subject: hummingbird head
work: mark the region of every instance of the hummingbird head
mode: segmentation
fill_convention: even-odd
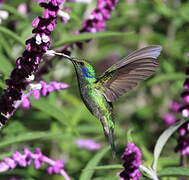
[[[91,66],[87,61],[83,59],[79,59],[74,57],[69,57],[71,56],[64,55],[63,57],[71,61],[75,66],[79,68],[80,67],[82,67],[86,66],[86,68],[89,64]]]
[[[80,59],[68,56],[69,55],[62,54],[63,57],[69,60],[73,63],[77,73],[79,76],[86,79],[90,82],[92,82],[96,81],[96,77],[95,72],[93,67],[90,63],[83,59]]]

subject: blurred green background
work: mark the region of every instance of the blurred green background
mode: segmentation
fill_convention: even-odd
[[[159,58],[160,64],[160,68],[154,76],[141,84],[133,91],[123,96],[114,104],[115,118],[116,123],[115,134],[118,156],[121,156],[129,133],[133,140],[143,150],[143,163],[147,165],[151,165],[153,148],[157,139],[160,134],[166,127],[162,119],[163,114],[168,111],[169,104],[172,99],[178,99],[182,90],[182,85],[185,78],[184,72],[188,61],[186,54],[189,52],[188,48],[189,30],[189,0],[174,0],[170,1],[162,0],[120,0],[116,8],[113,12],[111,19],[107,21],[107,29],[100,37],[93,35],[92,41],[84,43],[83,49],[79,49],[75,48],[72,52],[72,56],[86,58],[94,65],[98,74],[102,73],[107,67],[117,60],[127,55],[131,52],[139,48],[149,45],[161,45],[163,50]],[[97,152],[87,150],[78,148],[74,141],[79,138],[92,139],[101,143],[103,147],[108,146],[104,136],[100,122],[90,114],[83,103],[80,98],[74,69],[72,64],[62,59],[53,59],[49,72],[42,76],[43,80],[49,82],[53,80],[69,83],[70,88],[61,91],[51,93],[48,97],[44,97],[39,100],[32,99],[32,108],[25,110],[19,109],[9,121],[6,127],[1,131],[0,152],[1,158],[11,154],[16,150],[22,150],[23,147],[30,147],[32,150],[39,146],[45,154],[50,156],[55,159],[63,159],[65,162],[65,168],[69,175],[74,179],[79,179],[83,169]],[[31,26],[32,21],[37,15],[41,15],[42,9],[35,2],[20,0],[7,0],[2,8],[10,13],[8,19],[4,20],[0,26],[0,89],[5,88],[5,81],[8,77],[15,64],[15,60],[22,54],[24,47],[23,43],[31,36],[32,27]],[[81,28],[81,24],[83,20],[89,17],[89,13],[95,8],[96,0],[89,4],[75,3],[67,3],[64,5],[72,9],[70,21],[66,24],[62,24],[59,20],[55,30],[52,36],[52,48],[57,48],[75,41],[72,33]],[[15,175],[20,175],[26,179],[48,179],[59,180],[63,178],[57,175],[48,175],[43,168],[37,172],[32,166],[26,169],[18,169],[14,171],[5,173],[0,175],[0,180]],[[168,166],[179,165],[179,155],[173,151],[176,144],[176,137],[172,137],[166,146],[166,150],[164,151],[159,163],[159,169]],[[94,172],[92,179],[97,180],[110,180],[117,179],[116,173],[122,169],[99,169]],[[110,150],[104,154],[99,165],[121,164],[121,158],[113,159]],[[20,14],[16,8],[22,3],[26,3],[29,7],[29,12],[25,15]],[[90,38],[89,33],[86,37]],[[81,40],[85,38],[81,36]]]

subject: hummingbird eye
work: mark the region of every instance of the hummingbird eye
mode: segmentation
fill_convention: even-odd
[[[80,65],[84,66],[84,62],[80,62]]]

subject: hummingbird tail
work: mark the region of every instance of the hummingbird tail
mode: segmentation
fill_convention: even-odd
[[[110,127],[108,139],[111,147],[113,157],[117,156],[116,155],[116,150],[114,138],[113,129],[111,128]]]
[[[110,127],[105,130],[104,128],[105,134],[108,140],[111,147],[111,149],[113,157],[116,157],[116,149],[115,145],[114,140],[113,128],[110,128]]]

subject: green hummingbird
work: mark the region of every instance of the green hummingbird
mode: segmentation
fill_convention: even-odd
[[[137,50],[121,60],[120,60],[114,64],[103,73],[100,77],[96,77],[95,71],[93,67],[90,63],[85,60],[76,58],[60,53],[55,53],[68,59],[73,63],[77,76],[79,87],[81,97],[86,106],[89,110],[96,118],[100,120],[103,127],[104,133],[108,140],[111,146],[113,153],[115,153],[115,147],[113,134],[115,125],[114,120],[113,113],[113,109],[112,102],[119,98],[120,96],[134,88],[138,83],[148,78],[153,75],[159,65],[157,58],[160,54],[161,46],[150,46]]]

